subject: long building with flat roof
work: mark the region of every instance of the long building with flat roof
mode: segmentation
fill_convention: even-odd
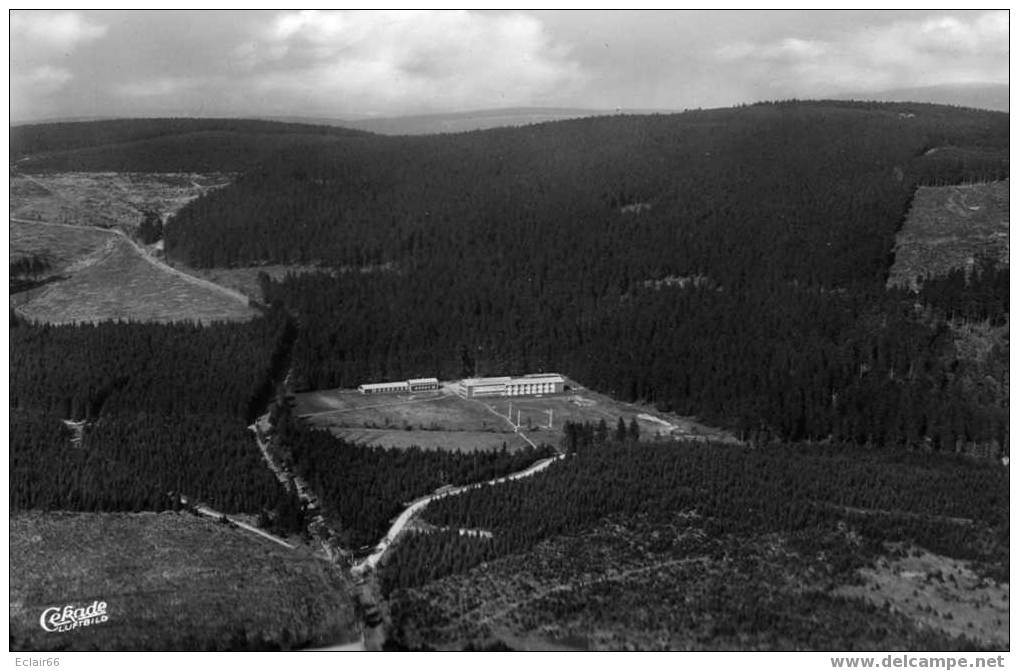
[[[500,396],[513,396],[560,393],[564,391],[565,379],[559,374],[531,374],[519,377],[504,377],[468,378],[461,380],[457,388],[458,394],[465,398],[470,398]]]
[[[425,378],[409,379],[407,383],[411,392],[435,390],[439,389],[439,381],[435,377],[431,378]]]
[[[488,377],[486,378],[472,378],[462,379],[458,386],[458,391],[459,395],[465,398],[470,398],[490,396],[503,396],[507,385],[511,379],[510,377]]]
[[[405,380],[398,382],[367,383],[359,385],[357,390],[363,394],[400,393],[409,392],[409,385]]]
[[[535,374],[510,379],[506,387],[506,395],[510,396],[560,393],[564,392],[565,381],[562,376],[555,374]]]
[[[437,378],[418,378],[404,381],[393,382],[367,383],[359,385],[357,389],[363,394],[406,393],[435,390],[439,389],[439,383]]]

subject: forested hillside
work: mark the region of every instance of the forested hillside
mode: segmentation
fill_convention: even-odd
[[[710,537],[749,536],[779,532],[794,535],[806,555],[823,551],[839,572],[850,571],[885,551],[883,542],[914,543],[948,556],[973,560],[986,572],[1004,578],[1008,564],[1008,474],[997,466],[957,457],[853,449],[846,446],[787,446],[767,450],[689,443],[636,446],[612,440],[595,441],[536,477],[474,490],[433,502],[425,511],[424,520],[439,527],[485,529],[493,536],[480,539],[447,534],[420,534],[411,537],[383,570],[384,585],[389,590],[421,584],[506,554],[526,551],[544,537],[580,532],[613,514],[663,521],[682,511],[695,516],[688,523],[702,528]],[[831,534],[840,525],[860,534],[853,543]]]
[[[559,370],[597,390],[722,424],[749,439],[825,440],[976,450],[992,455],[1004,449],[1008,410],[997,401],[973,394],[968,381],[957,376],[946,319],[957,316],[1004,320],[1000,285],[991,271],[964,292],[942,282],[923,294],[919,312],[913,295],[884,289],[896,235],[917,186],[1008,177],[1008,117],[1004,114],[925,105],[792,102],[661,116],[615,116],[438,137],[370,137],[278,153],[229,187],[190,203],[167,225],[166,248],[172,257],[193,265],[318,264],[330,268],[374,268],[373,272],[308,274],[265,285],[266,299],[296,311],[302,324],[295,349],[295,381],[306,388],[353,386],[366,380]]]
[[[367,135],[359,131],[336,127],[252,120],[175,118],[171,119],[133,119],[15,126],[10,131],[10,161],[23,171],[148,172],[231,172],[245,170],[284,147],[311,145],[343,138]]]
[[[600,117],[520,128],[428,137],[369,137],[322,147],[280,152],[232,186],[181,210],[166,236],[169,253],[198,266],[274,263],[377,264],[392,261],[414,268],[432,267],[439,252],[470,276],[483,268],[494,275],[511,268],[536,273],[535,280],[569,277],[594,265],[611,284],[704,272],[722,284],[778,277],[828,285],[875,278],[886,272],[892,237],[916,184],[995,178],[1007,174],[1008,115],[937,107],[822,103],[793,103],[660,116]],[[930,148],[946,146],[966,149],[925,154]],[[899,116],[909,109],[920,111],[915,117]]]
[[[282,363],[282,354],[290,328],[283,315],[273,314],[246,324],[216,324],[211,326],[103,323],[97,325],[49,326],[24,322],[12,315],[10,334],[11,479],[10,502],[12,509],[107,511],[160,510],[179,506],[178,494],[209,504],[225,512],[272,512],[284,532],[302,529],[296,496],[280,486],[266,467],[247,427],[256,412],[261,412]],[[77,420],[77,430],[64,425],[64,420]]]
[[[461,452],[452,450],[393,449],[355,444],[333,436],[328,432],[307,427],[296,421],[286,405],[276,403],[272,412],[278,454],[306,481],[323,502],[326,514],[338,529],[342,546],[354,550],[373,545],[384,536],[390,523],[410,501],[446,485],[461,485],[487,481],[525,468],[540,459],[555,454],[551,446],[531,447],[515,450]]]
[[[842,445],[788,445],[766,449],[689,443],[645,444],[614,440],[592,425],[567,427],[567,437],[591,436],[575,444],[576,452],[534,477],[483,488],[430,503],[416,532],[405,536],[379,570],[392,613],[394,645],[415,649],[452,649],[501,641],[519,650],[551,641],[591,650],[970,650],[1007,648],[1008,576],[1008,473],[999,466],[969,458]]]

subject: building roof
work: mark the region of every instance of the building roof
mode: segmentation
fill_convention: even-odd
[[[510,379],[509,383],[546,384],[551,384],[564,383],[565,379],[561,375],[555,374],[532,374]]]
[[[469,386],[476,386],[492,384],[508,384],[513,378],[506,376],[504,377],[467,378],[460,381],[462,385]]]

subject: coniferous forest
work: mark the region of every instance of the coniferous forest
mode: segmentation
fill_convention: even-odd
[[[180,507],[180,495],[227,512],[283,511],[301,507],[292,493],[281,487],[266,466],[246,426],[265,406],[288,330],[288,321],[281,314],[272,314],[248,324],[170,325],[123,323],[57,326],[29,324],[12,315],[10,334],[11,479],[10,502],[12,509],[57,509],[95,511],[159,510]],[[65,424],[65,419],[78,424],[76,429]]]
[[[195,266],[317,263],[323,272],[263,281],[264,300],[278,314],[250,327],[141,326],[47,327],[13,324],[12,410],[87,421],[95,432],[131,413],[157,413],[201,423],[201,416],[230,416],[240,425],[266,404],[286,310],[293,318],[292,380],[298,389],[352,386],[365,380],[560,371],[599,391],[725,426],[752,443],[830,440],[846,444],[999,455],[1006,449],[1007,401],[983,393],[960,362],[951,323],[960,320],[1007,323],[1007,270],[982,263],[974,270],[926,280],[919,295],[885,288],[893,244],[917,186],[1007,178],[1008,118],[1005,114],[927,105],[792,101],[671,115],[602,117],[443,136],[384,137],[332,128],[225,120],[150,120],[23,127],[14,135],[12,159],[30,157],[35,169],[174,170],[182,152],[198,162],[183,169],[240,170],[234,183],[187,204],[165,227],[168,256]],[[151,143],[169,143],[181,151],[163,151]],[[259,362],[236,360],[243,349]]]
[[[791,101],[670,115],[612,116],[440,136],[388,137],[317,127],[228,120],[155,120],[27,127],[12,138],[12,158],[27,170],[215,170],[235,173],[233,182],[186,204],[161,230],[168,260],[194,269],[300,265],[300,273],[260,277],[264,315],[247,324],[115,324],[48,326],[11,319],[11,508],[127,511],[175,508],[182,494],[226,512],[258,513],[281,532],[301,531],[308,520],[294,491],[275,480],[248,428],[288,379],[286,392],[347,387],[368,381],[558,372],[595,391],[727,428],[744,443],[740,446],[676,442],[639,443],[639,427],[567,424],[560,447],[566,456],[535,476],[435,500],[379,571],[384,592],[394,595],[617,518],[660,526],[689,514],[720,549],[780,534],[807,557],[822,553],[841,580],[897,543],[969,561],[985,576],[1008,579],[1008,472],[995,462],[1008,454],[1008,391],[988,372],[1000,350],[978,359],[959,333],[1008,328],[1008,269],[983,258],[941,277],[925,277],[918,292],[886,287],[896,241],[918,187],[1008,179],[1009,115],[934,105]],[[519,470],[554,449],[462,453],[364,447],[309,428],[278,403],[271,412],[276,455],[311,487],[346,549],[357,552],[377,542],[405,504],[442,486],[478,482]],[[29,258],[11,266],[26,283],[34,271]]]
[[[311,429],[294,420],[285,406],[276,405],[274,412],[274,424],[278,440],[289,461],[323,501],[326,514],[335,521],[344,547],[357,551],[372,546],[384,536],[391,520],[410,502],[443,486],[483,482],[523,469],[538,460],[555,453],[551,447],[527,448],[511,452],[507,450],[464,453],[457,451],[410,449],[389,449],[355,444],[335,437],[324,431]]]
[[[800,536],[808,553],[821,549],[815,543],[839,523],[850,525],[862,535],[862,545],[837,543],[823,548],[839,572],[856,568],[884,551],[884,542],[913,543],[940,554],[977,561],[988,574],[1008,579],[1008,472],[968,457],[856,448],[844,445],[788,445],[761,450],[702,443],[648,444],[597,438],[597,427],[567,426],[566,436],[588,435],[589,440],[568,441],[571,457],[535,477],[482,488],[431,503],[423,515],[427,522],[454,532],[412,534],[383,570],[383,586],[387,591],[418,585],[504,555],[526,551],[543,538],[583,531],[607,516],[616,514],[663,521],[678,512],[695,513],[708,536],[750,536],[781,531]],[[488,530],[493,538],[470,538],[454,533],[461,528]]]
[[[428,137],[358,137],[345,142],[279,152],[227,188],[190,203],[166,226],[169,255],[193,265],[319,264],[324,272],[264,282],[265,299],[299,314],[293,378],[299,389],[353,386],[364,380],[556,370],[623,400],[641,400],[732,429],[751,442],[821,440],[999,454],[1006,448],[1007,404],[974,395],[972,379],[960,374],[948,321],[962,317],[1001,323],[1007,311],[1006,271],[989,269],[972,277],[933,279],[918,297],[885,287],[895,239],[917,186],[1007,178],[1008,118],[1003,114],[934,106],[822,102],[794,102],[646,117],[600,117],[524,128]]]

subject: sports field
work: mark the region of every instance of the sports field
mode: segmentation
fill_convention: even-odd
[[[565,422],[605,422],[612,432],[621,418],[627,425],[636,418],[643,440],[672,437],[734,442],[732,436],[720,430],[702,425],[691,419],[671,415],[633,404],[622,403],[571,383],[569,391],[562,394],[521,397],[494,397],[478,399],[464,399],[456,395],[450,385],[439,391],[422,393],[366,395],[347,389],[315,391],[297,395],[297,414],[311,425],[329,429],[333,434],[358,443],[403,448],[415,445],[427,449],[469,450],[498,449],[505,443],[511,450],[528,443],[558,445]]]

